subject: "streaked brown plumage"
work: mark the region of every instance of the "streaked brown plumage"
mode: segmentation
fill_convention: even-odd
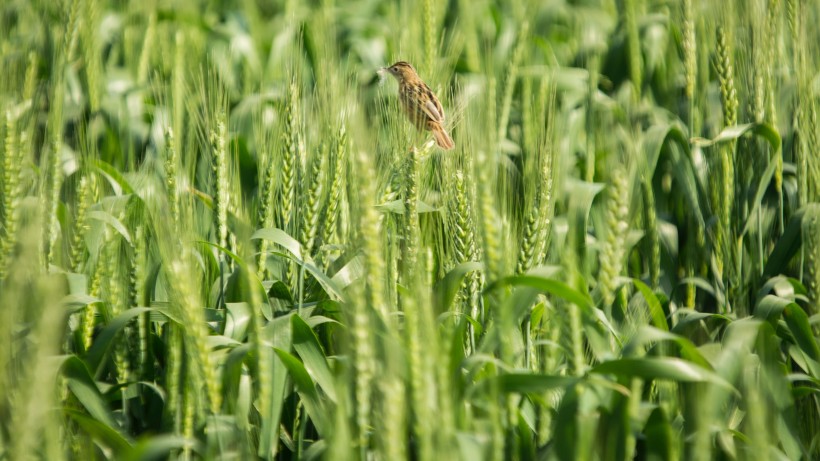
[[[427,130],[432,132],[438,145],[448,151],[454,147],[453,141],[443,126],[445,118],[443,109],[440,102],[427,85],[421,80],[416,71],[408,62],[398,61],[390,67],[383,69],[395,77],[399,84],[399,97],[404,111],[413,124],[418,128]]]

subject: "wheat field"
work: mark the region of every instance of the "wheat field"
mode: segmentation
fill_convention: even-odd
[[[364,460],[820,460],[820,96],[820,4],[811,0],[277,0],[142,0],[3,0],[0,11],[0,460],[159,460],[163,459]],[[402,115],[396,83],[376,71],[398,60],[410,61],[442,101],[456,149],[444,152]]]

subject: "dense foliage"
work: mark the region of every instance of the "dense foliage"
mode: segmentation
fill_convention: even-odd
[[[820,459],[820,143],[817,130],[820,6],[808,0],[405,0],[238,1],[6,0],[0,3],[0,415],[0,459],[444,459]],[[375,71],[399,59],[411,62],[443,102],[456,150],[444,153],[402,116],[394,82]]]

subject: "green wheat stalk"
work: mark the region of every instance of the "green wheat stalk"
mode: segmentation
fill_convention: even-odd
[[[0,244],[0,282],[6,278],[8,267],[17,241],[18,221],[18,212],[21,196],[19,177],[21,161],[20,148],[20,136],[18,130],[17,119],[11,112],[7,110],[5,120],[6,133],[3,156],[3,214],[2,218],[3,240]]]
[[[649,272],[649,279],[651,287],[655,289],[659,288],[660,278],[660,266],[661,262],[660,247],[660,239],[657,221],[657,213],[655,207],[655,199],[651,179],[645,177],[641,182],[641,190],[643,202],[643,215]]]
[[[336,143],[333,152],[330,184],[322,229],[322,243],[326,245],[336,242],[340,215],[342,208],[342,198],[344,193],[347,162],[347,136],[345,124],[342,122],[336,137]],[[324,260],[326,269],[330,262],[330,257]]]
[[[625,253],[624,237],[628,231],[629,201],[629,180],[627,172],[620,168],[616,168],[613,172],[611,178],[611,186],[608,190],[605,215],[606,231],[606,237],[602,244],[599,256],[600,267],[599,276],[599,284],[604,307],[609,314],[615,297],[617,279],[623,268]]]
[[[84,55],[86,75],[88,86],[89,106],[93,114],[99,110],[101,102],[101,98],[100,83],[102,79],[102,74],[101,49],[98,31],[99,30],[100,2],[86,0],[84,3],[83,14],[83,26],[81,31],[82,39],[84,43],[82,50]]]
[[[210,135],[212,170],[212,186],[214,193],[215,226],[217,233],[217,243],[224,248],[228,248],[228,210],[230,206],[230,201],[227,140],[227,117],[225,113],[220,111],[216,117],[215,125],[211,130]]]
[[[627,36],[628,60],[630,80],[632,80],[637,97],[640,99],[643,81],[643,62],[641,47],[640,36],[638,28],[638,9],[637,2],[640,0],[623,0],[623,21]]]
[[[302,210],[301,242],[307,255],[312,255],[319,229],[319,220],[321,213],[321,209],[325,202],[324,185],[328,152],[326,147],[322,146],[314,154],[309,168],[310,170],[308,177],[310,181],[305,194]]]

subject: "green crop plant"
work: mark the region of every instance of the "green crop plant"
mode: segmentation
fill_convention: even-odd
[[[434,460],[819,459],[820,455],[820,228],[817,79],[820,5],[803,0],[645,0],[311,1],[215,1],[7,0],[0,5],[0,373],[0,459],[91,459]],[[442,102],[455,148],[444,152],[402,115],[394,81],[376,71],[401,59],[412,63]]]

